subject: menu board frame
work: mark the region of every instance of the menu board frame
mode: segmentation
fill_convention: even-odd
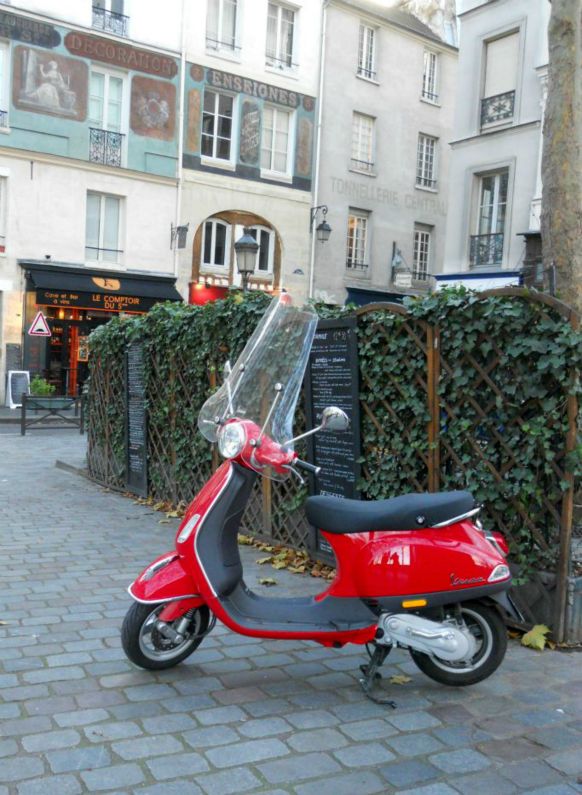
[[[148,480],[147,475],[147,453],[148,445],[144,345],[140,342],[131,342],[126,348],[124,365],[125,371],[126,403],[125,420],[126,490],[141,497],[147,497]],[[136,379],[131,377],[137,368],[141,371]]]
[[[324,386],[325,368],[314,367],[316,357],[321,360],[322,356],[333,356],[333,377],[343,379],[342,395],[331,396],[331,405],[337,405],[347,413],[350,419],[349,430],[336,435],[342,449],[337,451],[345,468],[346,454],[351,466],[353,476],[350,481],[344,481],[341,489],[334,494],[339,498],[361,499],[357,485],[362,471],[359,461],[361,453],[359,388],[359,371],[357,337],[357,319],[353,315],[348,317],[319,320],[305,375],[305,408],[307,429],[314,427],[320,422],[322,406],[318,394]],[[309,461],[318,467],[324,464],[317,448],[318,438],[328,441],[334,437],[334,431],[325,431],[307,438],[307,456]],[[316,555],[327,561],[333,561],[333,552],[317,528],[311,528],[310,547]],[[325,468],[329,471],[329,459],[320,476],[309,475],[309,494],[332,493],[337,484],[325,484]],[[330,350],[330,343],[335,343],[336,351]],[[350,449],[346,451],[346,437]],[[338,368],[344,371],[338,373]]]

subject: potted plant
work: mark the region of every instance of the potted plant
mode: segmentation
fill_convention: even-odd
[[[69,407],[70,403],[70,399],[65,396],[54,396],[54,392],[56,391],[56,387],[39,375],[35,375],[30,382],[30,394],[34,399],[35,405],[35,409],[48,408],[60,409]]]

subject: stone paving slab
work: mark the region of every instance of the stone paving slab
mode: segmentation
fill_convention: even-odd
[[[80,793],[155,795],[226,795],[230,793],[320,795],[391,793],[422,795],[502,795],[523,792],[552,795],[582,792],[582,657],[578,653],[532,652],[511,641],[503,668],[486,682],[469,688],[445,688],[423,676],[404,651],[393,652],[385,665],[385,675],[407,673],[413,681],[390,689],[397,711],[365,700],[355,679],[365,657],[357,646],[335,651],[299,641],[264,641],[236,636],[219,625],[187,662],[166,672],[145,672],[130,666],[120,649],[119,628],[130,601],[125,588],[142,567],[173,544],[176,522],[159,524],[164,516],[53,466],[56,458],[82,465],[85,438],[66,432],[41,432],[25,437],[4,427],[0,441],[0,795],[76,795]],[[268,595],[315,593],[321,585],[315,579],[268,570],[278,583]],[[248,585],[256,588],[265,570],[255,564],[259,552],[242,548]]]

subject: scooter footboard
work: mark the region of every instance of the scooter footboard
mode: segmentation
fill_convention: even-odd
[[[189,604],[187,609],[203,603],[196,584],[191,574],[186,571],[183,560],[174,550],[173,551],[162,555],[147,567],[129,587],[128,591],[131,597],[140,603],[151,604],[167,603],[193,599],[194,604]]]

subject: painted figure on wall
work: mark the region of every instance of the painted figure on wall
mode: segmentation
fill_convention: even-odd
[[[15,49],[14,92],[14,105],[23,109],[82,120],[86,116],[87,66],[81,62],[53,54],[20,46]]]

